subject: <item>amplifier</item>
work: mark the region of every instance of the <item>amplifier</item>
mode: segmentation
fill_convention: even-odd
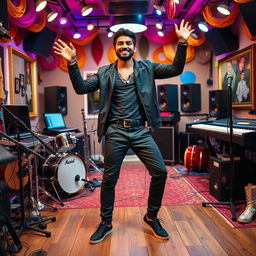
[[[229,158],[222,158],[222,159],[214,157],[210,157],[209,170],[209,178],[210,176],[209,186],[210,194],[221,202],[230,200],[230,162]],[[241,158],[235,157],[234,162],[234,185],[233,183],[235,194],[235,200],[244,200],[245,198],[244,186],[247,185],[245,177],[246,173],[242,171],[240,159]]]
[[[158,146],[163,158],[166,165],[173,165],[176,163],[177,159],[177,147],[178,127],[176,126],[169,126],[167,127],[160,127],[159,129],[152,133],[152,135],[155,141]]]
[[[176,125],[180,120],[180,112],[161,112],[160,115],[161,115],[162,123],[163,126],[169,126]]]

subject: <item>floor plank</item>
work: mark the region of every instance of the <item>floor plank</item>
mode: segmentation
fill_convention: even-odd
[[[199,205],[192,205],[188,206],[170,206],[162,207],[159,216],[163,221],[162,224],[170,234],[170,238],[167,242],[155,238],[152,234],[141,222],[147,207],[119,207],[115,208],[113,219],[113,233],[107,237],[104,241],[98,244],[90,244],[89,239],[91,235],[95,230],[99,221],[99,209],[89,209],[59,210],[56,214],[57,221],[53,223],[49,223],[47,227],[48,231],[52,232],[52,236],[48,238],[38,233],[24,232],[21,237],[22,242],[29,245],[28,251],[25,247],[16,255],[29,255],[34,251],[41,249],[44,250],[51,256],[65,255],[66,256],[100,255],[109,256],[143,256],[150,255],[155,256],[159,255],[164,256],[176,255],[187,256],[204,256],[213,255],[220,256],[229,255],[233,256],[240,255],[246,255],[250,256],[255,255],[256,247],[256,228],[247,228],[235,229],[231,227],[210,207],[202,207]]]

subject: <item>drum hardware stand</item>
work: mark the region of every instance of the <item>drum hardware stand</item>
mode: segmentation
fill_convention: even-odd
[[[18,159],[19,172],[20,198],[21,218],[20,224],[19,229],[20,227],[20,233],[21,233],[26,230],[31,230],[39,232],[45,234],[48,238],[49,236],[50,238],[51,234],[50,232],[34,228],[35,227],[31,227],[35,225],[45,224],[45,222],[50,221],[54,222],[56,220],[55,216],[47,219],[43,219],[40,215],[40,220],[34,222],[28,223],[27,222],[25,216],[24,197],[24,193],[22,175],[23,170],[22,169],[23,167],[21,161],[21,148],[25,149],[24,150],[36,155],[37,156],[44,159],[43,157],[32,150],[28,148],[21,143],[10,137],[4,133],[0,131],[0,135],[1,135],[6,138],[13,142],[17,145]],[[19,138],[19,133],[18,135],[18,140]]]
[[[11,252],[15,252],[13,253],[19,252],[22,248],[23,247],[21,242],[12,224],[8,215],[4,210],[0,204],[0,229],[1,227],[1,226],[5,225],[12,238],[13,241],[17,248],[18,249],[14,248],[13,247],[12,243],[9,247],[8,251]],[[17,158],[7,150],[4,147],[0,146],[1,157],[0,160],[0,165],[12,162],[13,161]],[[10,195],[8,190],[7,194],[5,190],[5,192],[7,195],[8,193],[8,198]],[[8,185],[6,183],[6,187],[9,189]],[[0,252],[1,254],[1,249]]]
[[[53,199],[54,197],[47,191],[43,188],[38,185],[38,178],[37,167],[37,163],[38,162],[34,161],[35,175],[35,184],[36,190],[35,188],[36,196],[36,200],[33,196],[32,189],[32,182],[30,184],[30,189],[31,193],[30,195],[33,209],[36,211],[37,215],[41,215],[39,213],[39,211],[45,208],[46,205],[48,207],[46,208],[51,208],[52,210],[57,211],[57,208],[52,206],[52,205],[46,203],[42,203],[40,200],[39,195],[39,190],[43,192],[47,195]],[[28,157],[29,165],[29,172],[31,182],[33,180],[32,177],[33,170],[32,159],[33,155],[32,155]]]
[[[204,207],[209,204],[214,205],[225,205],[230,206],[232,215],[232,221],[236,221],[236,212],[235,208],[238,203],[239,202],[235,202],[234,177],[234,153],[233,134],[233,129],[232,110],[232,85],[233,75],[231,74],[227,76],[228,83],[227,81],[228,86],[229,96],[229,105],[228,110],[229,108],[229,114],[228,118],[229,120],[229,151],[230,159],[229,174],[230,198],[228,202],[203,202],[202,205]]]
[[[84,109],[81,109],[81,112],[83,121],[84,139],[84,148],[85,160],[87,168],[88,173],[89,171],[90,166],[95,170],[98,172],[103,173],[103,171],[99,168],[95,162],[91,157],[91,155],[89,151],[88,145],[88,141],[86,120],[85,116]],[[94,146],[94,151],[95,149],[95,144]],[[95,155],[95,152],[94,153]]]
[[[20,226],[19,225],[20,231],[20,235],[23,231],[27,230],[31,230],[39,232],[44,234],[48,237],[52,236],[51,235],[51,232],[46,231],[34,228],[33,226],[36,225],[41,226],[45,225],[45,222],[50,221],[54,222],[55,220],[56,222],[56,217],[50,217],[52,218],[43,219],[40,215],[40,220],[28,223],[27,222],[25,217],[24,196],[23,182],[22,175],[22,167],[23,169],[21,157],[22,153],[22,149],[31,153],[44,160],[45,161],[46,159],[36,152],[28,148],[21,143],[20,142],[20,126],[24,127],[34,136],[41,142],[50,150],[55,153],[55,151],[51,148],[32,131],[18,118],[2,104],[1,103],[1,107],[6,111],[15,119],[16,123],[16,127],[17,141],[6,134],[0,131],[0,135],[15,143],[17,146],[19,174],[20,196],[21,219]]]

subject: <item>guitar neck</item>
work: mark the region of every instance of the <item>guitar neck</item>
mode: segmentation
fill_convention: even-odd
[[[89,157],[90,159],[89,149],[88,138],[86,125],[86,121],[83,111],[82,112],[83,122],[84,138],[84,145],[85,159],[87,167],[88,169],[89,167]]]

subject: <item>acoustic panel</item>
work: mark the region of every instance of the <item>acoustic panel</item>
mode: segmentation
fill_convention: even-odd
[[[205,33],[206,38],[209,45],[213,51],[215,55],[216,56],[235,50],[239,49],[239,44],[238,37],[234,35],[230,27],[218,28],[215,27]]]

